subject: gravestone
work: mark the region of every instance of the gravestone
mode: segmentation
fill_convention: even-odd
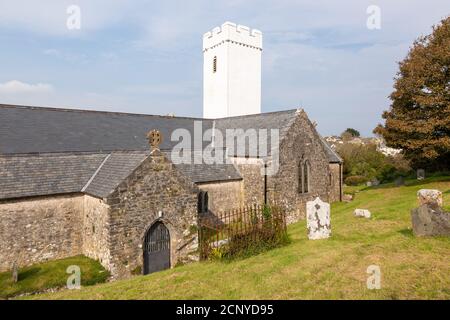
[[[378,186],[380,183],[380,181],[376,178],[372,180],[372,185],[374,186]]]
[[[318,196],[314,201],[308,201],[306,205],[307,217],[307,221],[308,237],[310,240],[325,239],[331,236],[330,203],[323,202]]]
[[[370,218],[371,216],[371,212],[369,210],[363,209],[356,209],[354,210],[354,214],[357,218],[358,217]]]
[[[411,215],[413,232],[415,236],[450,236],[450,213],[446,212],[441,208],[435,204],[424,204],[417,208],[416,208],[411,211]]]
[[[417,180],[421,180],[425,179],[425,170],[423,169],[418,169],[417,172]]]
[[[397,177],[395,180],[395,185],[398,186],[403,186],[405,184],[404,179],[404,178],[400,176],[401,177]]]
[[[435,204],[440,207],[442,207],[443,203],[442,196],[442,192],[438,190],[432,189],[422,189],[417,192],[418,201],[420,206],[426,204]]]
[[[18,267],[16,262],[14,262],[12,266],[12,279],[13,283],[17,283],[18,281]]]

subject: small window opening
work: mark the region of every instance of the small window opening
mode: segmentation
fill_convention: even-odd
[[[216,55],[213,59],[213,73],[216,73],[217,71],[217,57]]]

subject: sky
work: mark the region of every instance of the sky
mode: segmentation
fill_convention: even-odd
[[[300,108],[304,109],[323,135],[339,134],[349,127],[356,129],[368,137],[376,125],[382,121],[380,114],[390,106],[389,96],[398,67],[397,63],[404,58],[415,39],[432,31],[432,26],[450,14],[450,0],[370,0],[261,1],[239,0],[215,1],[77,0],[0,0],[0,103],[154,114],[202,117],[202,70],[203,66],[202,35],[225,21],[230,21],[263,31],[262,92],[262,112]],[[80,29],[69,29],[66,24],[73,12],[66,11],[73,4],[80,8]],[[367,28],[367,22],[374,11],[366,12],[370,5],[376,5],[380,10],[379,29]]]

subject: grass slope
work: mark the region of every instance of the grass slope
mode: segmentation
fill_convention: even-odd
[[[65,291],[33,297],[44,299],[421,299],[450,299],[450,238],[415,238],[411,231],[410,210],[417,205],[416,192],[422,188],[435,188],[444,192],[444,203],[450,204],[450,178],[440,180],[435,179],[400,187],[385,185],[360,191],[352,203],[336,203],[332,205],[332,237],[327,240],[309,241],[306,236],[306,225],[305,220],[288,227],[293,242],[287,246],[269,251],[253,257],[231,262],[215,262],[195,263],[146,276],[140,276],[127,280],[88,287],[79,290]],[[366,286],[368,265],[380,265],[382,276],[380,290],[368,290]],[[365,208],[371,210],[373,219],[353,218],[354,208]]]
[[[109,276],[109,272],[102,267],[99,262],[90,259],[83,256],[76,256],[68,258],[34,265],[19,269],[18,283],[13,283],[11,272],[6,272],[0,273],[0,298],[6,298],[26,293],[41,292],[44,290],[52,288],[60,288],[66,286],[66,282],[70,274],[66,273],[67,268],[72,265],[76,265],[80,267],[81,273],[81,285],[90,285],[105,282]]]

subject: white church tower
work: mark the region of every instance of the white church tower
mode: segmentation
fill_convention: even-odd
[[[204,80],[203,118],[218,118],[261,113],[261,66],[262,44],[262,33],[257,30],[251,30],[247,27],[229,22],[225,22],[221,27],[217,27],[203,35],[204,68],[203,73]]]

